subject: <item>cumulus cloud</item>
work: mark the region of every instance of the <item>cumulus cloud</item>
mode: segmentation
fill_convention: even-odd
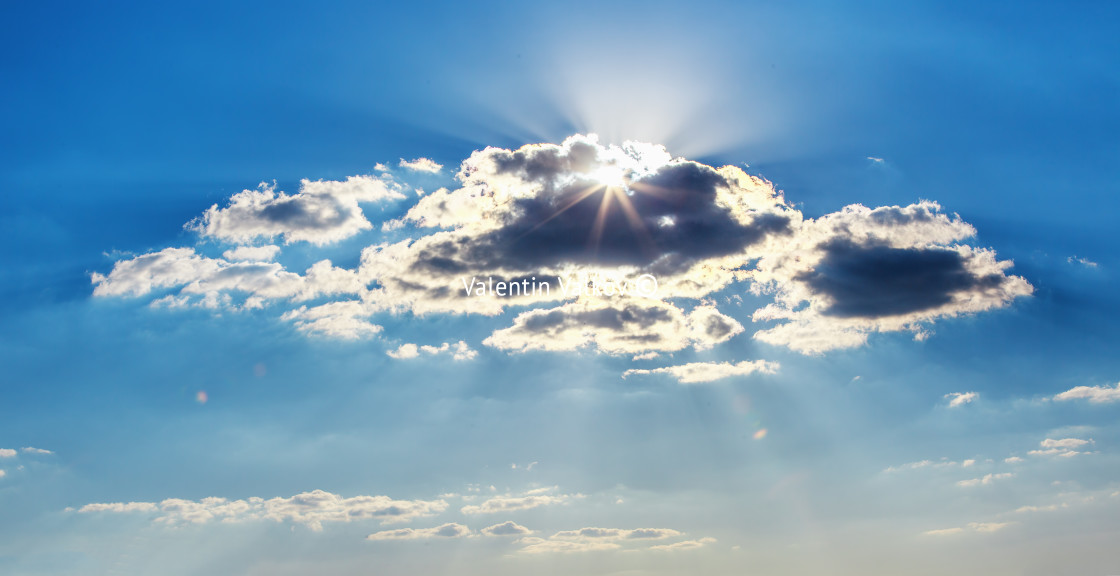
[[[230,261],[251,261],[266,262],[274,260],[280,251],[280,247],[273,245],[266,245],[264,246],[240,246],[223,252],[223,258]]]
[[[409,161],[407,161],[402,158],[399,163],[399,166],[408,170],[420,172],[435,173],[439,173],[443,166],[427,158],[419,158]]]
[[[405,528],[401,529],[382,531],[370,534],[365,538],[369,540],[407,540],[441,538],[456,538],[468,536],[472,533],[468,527],[455,523],[448,523],[437,527],[422,529]]]
[[[1048,438],[1040,442],[1040,449],[1029,451],[1029,455],[1042,456],[1073,457],[1079,454],[1085,454],[1078,449],[1093,443],[1092,439],[1087,440],[1076,438],[1052,439]]]
[[[1054,396],[1054,400],[1061,401],[1066,401],[1078,399],[1085,399],[1092,403],[1108,403],[1120,401],[1120,383],[1111,387],[1107,386],[1078,386]]]
[[[975,229],[958,217],[945,215],[937,203],[925,201],[905,207],[894,206],[871,209],[860,205],[847,206],[840,212],[803,222],[784,250],[763,256],[750,274],[755,292],[774,294],[775,302],[753,313],[758,322],[779,321],[778,325],[755,333],[754,338],[808,354],[861,345],[872,332],[910,331],[920,335],[925,322],[1003,307],[1017,297],[1032,294],[1033,288],[1022,278],[1005,274],[1011,263],[997,260],[994,252],[956,243],[975,234]]]
[[[290,195],[268,185],[234,194],[224,206],[214,205],[187,226],[203,239],[236,244],[215,258],[201,246],[170,248],[117,261],[110,272],[92,274],[95,296],[151,296],[159,307],[201,306],[218,309],[253,309],[284,303],[283,317],[307,334],[354,339],[379,333],[376,314],[501,314],[510,307],[520,308],[511,325],[495,331],[484,344],[510,352],[583,350],[642,358],[652,353],[708,348],[744,332],[743,324],[719,310],[710,296],[732,287],[720,300],[742,306],[745,291],[774,298],[750,317],[760,325],[753,338],[810,355],[864,344],[871,333],[909,331],[922,341],[936,320],[1003,307],[1034,290],[990,250],[964,244],[976,229],[933,202],[874,208],[854,205],[816,219],[806,219],[768,182],[733,166],[715,167],[673,156],[662,146],[632,142],[605,146],[593,135],[575,135],[558,144],[530,144],[517,149],[488,148],[474,152],[458,167],[455,186],[416,196],[406,214],[375,229],[361,205],[405,198],[402,186],[379,165],[380,176],[354,176],[342,181],[303,181],[298,192]],[[259,242],[310,243],[308,250],[366,232],[372,238],[353,268],[339,268],[324,259],[301,275],[280,264],[280,248]],[[410,171],[439,171],[440,165],[419,157],[399,164]]]
[[[279,497],[268,499],[256,497],[240,500],[212,497],[196,501],[180,499],[167,499],[160,502],[98,503],[88,504],[78,509],[79,513],[111,512],[116,513],[136,512],[155,513],[155,522],[170,525],[212,522],[240,522],[254,520],[286,521],[306,526],[315,531],[322,531],[323,523],[365,520],[378,520],[382,524],[400,523],[434,515],[443,512],[449,506],[445,500],[395,500],[385,496],[358,496],[347,498],[320,490],[315,490],[286,498]]]
[[[682,535],[678,530],[656,528],[626,529],[588,527],[576,530],[562,531],[555,533],[551,538],[555,540],[644,540],[651,539],[655,540],[664,539]]]
[[[944,395],[944,398],[950,399],[948,406],[951,408],[955,407],[959,407],[971,402],[976,399],[979,395],[977,392],[955,392]]]
[[[572,499],[580,497],[580,495],[559,494],[553,494],[555,487],[531,490],[521,495],[507,495],[492,497],[477,505],[468,505],[461,508],[461,512],[468,515],[487,514],[525,510],[546,506],[566,503]]]
[[[506,521],[506,522],[490,526],[482,529],[480,533],[487,536],[525,536],[533,533],[533,531],[512,521]]]
[[[13,449],[4,448],[0,448],[0,458],[11,458],[17,456],[17,451]]]
[[[499,330],[482,342],[486,345],[503,350],[522,352],[533,350],[560,351],[587,349],[610,354],[631,354],[649,351],[677,351],[691,346],[703,350],[728,339],[743,331],[741,324],[710,306],[699,306],[687,313],[670,303],[649,299],[631,299],[615,303],[578,301],[555,308],[533,310],[519,314],[511,327]]]
[[[372,228],[358,204],[363,203],[401,199],[405,197],[391,181],[367,176],[353,176],[344,181],[318,181],[302,180],[299,192],[291,195],[277,191],[275,185],[261,183],[256,190],[245,190],[232,196],[226,207],[220,208],[215,204],[187,226],[202,236],[235,243],[248,243],[258,238],[273,239],[281,236],[287,244],[302,241],[317,245],[332,243]]]
[[[406,343],[394,350],[386,351],[387,356],[397,359],[409,359],[418,357],[422,354],[429,355],[450,355],[453,360],[461,361],[474,359],[477,355],[477,351],[473,350],[465,341],[459,341],[454,344],[446,342],[439,346],[421,345]]]
[[[624,378],[634,375],[651,374],[667,374],[684,384],[703,383],[736,376],[745,376],[758,372],[772,374],[780,367],[777,363],[764,361],[743,361],[735,364],[727,362],[715,363],[695,363],[651,369],[634,369],[628,370],[623,374]]]

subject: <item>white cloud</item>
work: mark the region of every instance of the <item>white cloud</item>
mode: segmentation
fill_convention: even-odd
[[[0,470],[0,478],[1,478],[5,477],[7,473],[5,470],[1,469]]]
[[[982,477],[959,481],[956,485],[963,487],[972,487],[982,485],[987,485],[997,480],[1005,479],[1013,477],[1014,473],[989,473]]]
[[[20,452],[31,454],[46,455],[50,455],[55,453],[50,450],[43,449],[32,447],[22,447]]]
[[[264,246],[240,246],[223,252],[223,258],[229,261],[247,261],[268,262],[274,260],[280,251],[280,247],[273,245],[266,245]]]
[[[568,553],[613,550],[622,548],[624,544],[631,545],[636,543],[646,547],[650,541],[658,541],[682,536],[681,531],[663,528],[648,528],[628,529],[588,527],[575,530],[559,531],[547,539],[532,537],[522,538],[517,542],[523,546],[521,552],[529,554],[550,553]],[[699,540],[681,542],[665,545],[649,546],[649,550],[682,550],[694,548],[716,540],[709,538],[704,538]]]
[[[1097,268],[1099,264],[1086,258],[1074,256],[1067,257],[1067,262],[1074,264],[1079,264],[1091,268]]]
[[[232,196],[226,207],[220,208],[215,204],[187,226],[202,236],[237,243],[248,243],[258,238],[273,239],[281,236],[287,244],[303,241],[316,245],[329,244],[372,228],[358,204],[405,198],[396,187],[382,179],[366,176],[352,176],[344,181],[318,181],[302,180],[299,193],[290,195],[276,190],[275,185],[261,183],[256,190],[245,190]]]
[[[512,521],[506,521],[506,522],[490,526],[482,529],[480,533],[487,536],[523,536],[532,534],[533,531]]]
[[[478,505],[468,505],[461,508],[461,512],[468,515],[487,514],[525,510],[539,507],[566,503],[575,497],[579,499],[580,495],[559,494],[551,494],[555,489],[555,487],[531,490],[519,496],[506,495],[489,498]]]
[[[370,534],[365,538],[369,540],[407,540],[441,538],[456,538],[469,536],[471,532],[468,527],[455,523],[448,523],[437,527],[422,529],[407,528],[382,531]]]
[[[331,302],[310,308],[303,306],[285,313],[281,318],[293,322],[297,329],[307,334],[349,340],[353,340],[376,335],[382,331],[382,327],[369,321],[368,317],[373,313],[367,305],[360,301],[351,300]]]
[[[776,372],[779,367],[777,363],[765,361],[744,361],[734,364],[728,362],[714,363],[689,363],[684,365],[664,367],[653,369],[632,369],[624,372],[623,377],[642,374],[668,374],[681,383],[686,384],[710,382],[717,380],[735,376],[745,376],[758,372],[770,374]]]
[[[470,360],[477,357],[477,351],[471,349],[465,341],[459,341],[453,344],[446,342],[439,346],[423,345],[408,343],[403,344],[395,350],[387,351],[387,355],[396,359],[409,359],[418,357],[422,353],[428,355],[450,355],[453,360],[460,361]]]
[[[624,529],[591,527],[587,527],[576,530],[561,531],[554,534],[551,538],[555,540],[657,540],[680,536],[680,532],[675,530],[658,528]]]
[[[944,398],[950,398],[949,407],[958,407],[971,402],[979,396],[977,392],[955,392],[944,395]]]
[[[670,544],[650,546],[650,550],[665,551],[681,551],[694,550],[717,541],[715,538],[707,537],[694,540],[686,540]]]
[[[621,548],[620,544],[610,541],[582,540],[572,541],[548,540],[536,537],[525,537],[517,541],[523,546],[520,551],[527,554],[564,553],[573,553],[612,550]]]
[[[1003,462],[1011,464],[1020,463],[1024,461],[1024,459],[1023,458],[1015,456],[1010,456],[1012,457],[1005,458]]]
[[[409,161],[400,158],[399,166],[408,170],[431,173],[439,173],[443,166],[430,159],[422,157]]]
[[[1064,392],[1055,395],[1053,399],[1059,401],[1065,401],[1077,399],[1086,399],[1091,403],[1108,403],[1120,401],[1120,383],[1111,387],[1105,386],[1078,386]]]
[[[1029,451],[1029,455],[1042,456],[1073,457],[1084,452],[1076,450],[1093,443],[1092,439],[1087,440],[1076,438],[1052,439],[1048,438],[1040,442],[1041,449]]]
[[[158,503],[144,502],[116,503],[91,503],[78,509],[78,513],[115,512],[144,512],[156,514],[155,522],[171,525],[197,523],[206,523],[211,521],[238,522],[257,520],[287,521],[304,525],[315,531],[321,531],[323,522],[347,522],[372,519],[384,524],[407,522],[443,512],[449,506],[445,500],[426,501],[422,500],[395,500],[385,496],[359,496],[348,498],[320,490],[315,490],[286,498],[265,499],[254,497],[243,500],[232,500],[216,497],[205,498],[201,500],[166,499]]]
[[[17,451],[13,449],[4,448],[0,448],[0,458],[11,458],[17,456]]]
[[[997,523],[993,522],[985,523],[972,522],[965,527],[956,527],[941,529],[931,530],[924,532],[925,535],[936,536],[945,536],[959,534],[967,532],[986,533],[990,533],[998,531],[1013,524],[1009,522]]]

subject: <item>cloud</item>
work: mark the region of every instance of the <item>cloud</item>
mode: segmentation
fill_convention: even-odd
[[[1029,451],[1029,455],[1046,456],[1071,457],[1086,453],[1075,449],[1094,443],[1092,439],[1087,440],[1075,438],[1053,439],[1048,438],[1040,442],[1041,449]]]
[[[264,246],[241,246],[223,252],[223,258],[230,261],[249,261],[266,262],[274,260],[280,251],[280,247],[273,245],[266,245]]]
[[[191,248],[169,248],[117,262],[109,275],[93,274],[94,296],[141,296],[160,289],[179,288],[178,295],[188,302],[236,293],[241,295],[249,308],[262,306],[265,300],[309,300],[317,297],[361,293],[364,289],[354,272],[334,267],[329,260],[322,260],[309,267],[303,276],[285,270],[281,264],[270,262],[235,262],[199,255]]]
[[[582,497],[578,495],[558,494],[549,494],[556,489],[552,487],[532,490],[518,496],[507,495],[490,498],[478,505],[468,505],[461,508],[461,512],[466,515],[487,514],[525,510],[552,505],[563,504],[574,498]]]
[[[299,192],[291,195],[277,191],[275,185],[261,183],[256,190],[245,190],[232,196],[226,207],[220,209],[216,203],[195,220],[187,224],[188,229],[198,232],[202,237],[237,243],[248,243],[259,238],[271,239],[282,237],[287,244],[303,241],[318,245],[336,242],[372,228],[358,204],[406,198],[391,181],[367,176],[352,176],[344,181],[318,181],[302,180]]]
[[[43,449],[32,447],[21,447],[20,451],[27,454],[48,455],[54,454],[54,452],[50,450]]]
[[[395,500],[385,496],[359,496],[348,498],[320,490],[316,490],[285,498],[265,499],[254,497],[243,500],[231,500],[215,497],[194,501],[179,499],[167,499],[160,502],[100,503],[88,504],[78,509],[78,513],[112,512],[116,513],[135,512],[156,513],[155,522],[170,525],[211,522],[239,522],[257,520],[287,521],[304,525],[315,531],[322,531],[322,524],[328,522],[347,522],[372,519],[387,524],[407,522],[443,512],[449,506],[445,500],[426,501],[422,500]]]
[[[511,327],[499,330],[483,341],[485,345],[504,350],[522,352],[534,350],[551,351],[565,351],[588,349],[608,354],[636,354],[648,351],[675,351],[690,347],[705,349],[727,340],[743,330],[741,324],[710,306],[699,306],[687,313],[670,303],[649,299],[622,299],[615,303],[578,301],[555,308],[533,310],[519,314]]]
[[[706,537],[695,540],[686,540],[670,544],[650,546],[650,550],[661,551],[681,551],[694,550],[702,547],[706,545],[718,541],[714,538],[710,537]]]
[[[747,247],[760,248],[789,233],[790,222],[797,216],[766,181],[750,177],[735,167],[716,168],[670,156],[663,147],[629,142],[621,146],[601,146],[593,136],[573,136],[559,145],[537,144],[514,150],[491,148],[476,152],[464,162],[457,176],[461,186],[454,190],[440,190],[422,197],[399,222],[435,232],[417,239],[371,247],[362,255],[372,281],[382,286],[378,296],[387,305],[423,313],[434,312],[497,314],[506,306],[564,299],[555,279],[602,272],[631,277],[647,273],[656,276],[667,296],[702,296],[730,283],[750,256]],[[550,293],[510,298],[466,298],[456,289],[462,278],[553,279]]]
[[[746,376],[756,372],[772,374],[780,367],[777,363],[764,361],[743,361],[736,364],[727,362],[715,363],[692,363],[676,366],[663,367],[654,369],[634,369],[628,370],[623,374],[624,378],[634,375],[643,374],[668,374],[681,383],[686,384],[709,382],[735,376]]]
[[[959,481],[956,485],[963,487],[972,487],[980,485],[987,485],[997,480],[1005,479],[1013,477],[1014,473],[1003,473],[993,474],[989,473],[982,477]]]
[[[517,540],[522,546],[520,552],[528,554],[561,553],[573,553],[612,550],[622,548],[619,544],[609,541],[581,540],[577,541],[566,541],[548,540],[536,537],[527,537]]]
[[[480,533],[487,536],[518,536],[531,535],[533,531],[525,527],[510,521],[490,526],[482,529]]]
[[[109,273],[92,273],[94,296],[151,297],[158,308],[201,307],[232,311],[282,305],[281,317],[309,336],[361,338],[381,333],[378,314],[501,314],[511,306],[520,308],[511,325],[494,331],[484,343],[507,352],[583,350],[642,358],[652,353],[709,348],[745,331],[741,323],[719,310],[711,296],[741,309],[746,291],[774,300],[749,316],[760,325],[753,338],[810,355],[864,344],[871,333],[909,331],[922,341],[936,320],[1003,307],[1034,290],[1024,279],[1006,274],[1011,262],[998,260],[993,251],[962,244],[976,229],[932,202],[874,208],[856,205],[808,220],[769,183],[734,166],[716,167],[670,155],[663,146],[633,142],[605,146],[593,135],[575,135],[558,144],[530,144],[517,149],[488,148],[471,153],[455,173],[456,185],[417,196],[403,217],[373,226],[361,205],[405,198],[403,187],[379,165],[380,176],[355,176],[339,181],[303,181],[297,194],[287,194],[268,184],[234,194],[223,207],[216,204],[186,226],[200,235],[197,247],[173,247],[117,261]],[[278,246],[252,246],[262,240],[309,244],[306,253],[364,232],[370,239],[352,268],[340,268],[323,259],[302,274],[285,269]],[[438,170],[436,163],[420,158],[400,164],[411,170]],[[218,258],[212,241],[243,244],[225,249]]]
[[[1074,256],[1067,257],[1067,262],[1074,264],[1079,264],[1089,268],[1097,268],[1099,264],[1086,258]]]
[[[17,456],[17,451],[13,449],[4,448],[0,448],[0,458],[11,458]]]
[[[926,201],[904,207],[894,206],[871,209],[858,205],[845,207],[842,211],[803,222],[785,250],[762,257],[750,275],[755,293],[774,294],[775,302],[753,313],[755,322],[780,321],[785,323],[755,333],[755,339],[810,354],[862,345],[870,332],[910,331],[920,335],[924,322],[1007,306],[1014,298],[1031,294],[1034,289],[1022,278],[1004,274],[1012,263],[998,261],[992,251],[953,243],[975,235],[975,229],[955,216],[942,215],[938,204]]]
[[[443,166],[427,158],[418,158],[411,161],[407,161],[402,158],[399,163],[399,166],[412,171],[432,173],[439,173]]]
[[[672,529],[650,528],[635,529],[629,530],[625,529],[588,527],[575,530],[557,532],[551,538],[555,540],[657,540],[680,536],[680,532]]]
[[[618,529],[614,528],[586,527],[575,530],[559,531],[547,539],[532,537],[521,538],[517,542],[523,546],[521,552],[529,554],[550,553],[568,553],[613,550],[622,548],[623,544],[639,543],[644,545],[649,542],[679,537],[683,534],[677,530],[661,528]],[[652,546],[651,550],[685,549],[694,548],[708,542],[714,542],[714,539],[705,538],[698,541],[680,542],[675,544]]]
[[[369,540],[407,540],[441,538],[456,538],[469,536],[471,532],[468,527],[455,523],[448,523],[437,527],[424,529],[405,528],[401,529],[382,531],[370,534],[365,538]]]
[[[1064,392],[1055,395],[1053,399],[1059,401],[1066,401],[1078,399],[1086,399],[1091,403],[1108,403],[1120,401],[1120,383],[1111,387],[1105,386],[1078,386]]]
[[[459,341],[454,344],[445,342],[439,346],[421,345],[420,346],[410,343],[403,344],[395,350],[387,351],[386,354],[391,357],[397,359],[409,359],[418,357],[422,353],[428,355],[437,355],[446,354],[451,356],[453,360],[461,361],[474,359],[477,355],[477,351],[471,349],[467,343],[463,341]]]
[[[1,469],[0,470],[0,478],[6,477],[7,473],[5,470]]]
[[[950,398],[949,407],[959,407],[971,402],[976,399],[979,395],[977,392],[955,392],[944,395],[944,398]]]
[[[974,464],[975,460],[966,460],[962,462],[953,461],[945,459],[938,460],[940,461],[925,460],[908,463],[897,466],[890,466],[884,470],[884,473],[894,473],[902,471],[929,468],[935,469],[960,466],[963,467],[968,467]]]
[[[965,527],[959,527],[931,530],[925,532],[922,534],[933,536],[945,536],[959,534],[967,532],[982,533],[990,533],[998,531],[1013,524],[1009,522],[997,523],[993,522],[985,523],[972,522]]]

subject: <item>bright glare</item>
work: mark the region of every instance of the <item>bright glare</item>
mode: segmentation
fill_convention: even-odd
[[[615,165],[605,165],[590,174],[592,178],[609,188],[627,188],[627,184],[626,175],[623,169]]]

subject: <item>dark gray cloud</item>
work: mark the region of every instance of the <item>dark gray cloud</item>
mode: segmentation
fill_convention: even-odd
[[[826,296],[829,302],[821,314],[845,318],[875,318],[913,313],[933,309],[951,302],[955,294],[999,288],[1005,279],[1003,274],[978,274],[967,267],[965,258],[959,251],[943,248],[894,248],[884,245],[861,246],[847,239],[837,239],[822,246],[825,255],[812,270],[795,276],[796,280],[807,283],[814,292]]]

